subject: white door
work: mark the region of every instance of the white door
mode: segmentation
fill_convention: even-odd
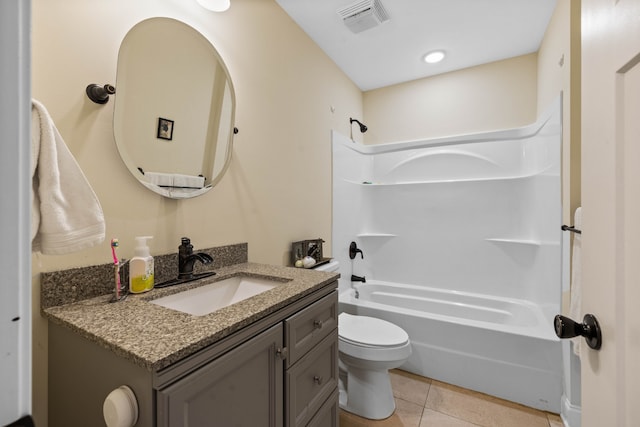
[[[583,312],[595,314],[602,329],[603,342],[600,352],[582,346],[582,427],[615,427],[640,426],[640,0],[582,0],[582,126],[583,286]]]

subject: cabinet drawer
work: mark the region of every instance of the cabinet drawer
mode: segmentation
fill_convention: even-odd
[[[305,426],[324,403],[337,389],[338,379],[338,331],[336,327],[311,351],[304,356],[292,367],[286,373],[286,401],[288,405],[286,409],[288,427]]]
[[[339,421],[339,403],[338,399],[339,393],[337,389],[322,406],[307,425],[306,427],[338,427]]]
[[[319,342],[337,327],[337,314],[338,293],[336,290],[303,310],[285,320],[285,344],[289,350],[289,356],[286,361],[287,368],[292,365]]]

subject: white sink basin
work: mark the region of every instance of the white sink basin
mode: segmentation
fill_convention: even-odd
[[[284,284],[288,282],[267,279],[243,276],[236,276],[186,291],[181,292],[154,300],[150,301],[151,303],[182,312],[197,316],[205,315],[276,287]]]

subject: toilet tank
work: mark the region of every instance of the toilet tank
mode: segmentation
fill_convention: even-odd
[[[322,264],[318,266],[313,268],[314,270],[330,272],[338,272],[339,270],[340,265],[338,261],[335,259],[331,259],[328,263]]]

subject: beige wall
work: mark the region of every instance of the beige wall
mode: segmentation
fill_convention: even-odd
[[[572,223],[573,212],[580,204],[580,182],[581,176],[580,145],[581,137],[580,104],[581,100],[580,93],[581,80],[580,75],[581,58],[580,51],[580,0],[559,0],[539,51],[538,68],[538,109],[545,105],[562,90],[563,96],[563,151],[562,155],[563,181],[563,221],[567,224]]]
[[[106,217],[107,241],[98,247],[68,256],[34,256],[34,413],[38,427],[46,427],[47,324],[39,314],[39,272],[110,262],[109,238],[118,237],[120,242],[119,256],[130,258],[133,254],[134,235],[154,235],[150,250],[155,254],[177,251],[181,236],[190,236],[195,248],[249,242],[249,259],[254,262],[285,264],[291,241],[322,237],[327,241],[327,252],[331,247],[331,128],[349,134],[349,116],[362,116],[362,96],[360,91],[272,0],[234,0],[228,12],[217,14],[205,11],[195,1],[177,0],[33,0],[33,96],[47,107],[65,140],[100,199]],[[178,201],[165,199],[147,190],[132,177],[118,156],[112,132],[113,100],[102,107],[89,101],[83,92],[88,83],[115,83],[118,48],[127,31],[136,23],[151,16],[166,16],[178,19],[196,28],[215,45],[230,71],[237,96],[236,124],[240,131],[235,140],[231,166],[219,185],[200,198]]]
[[[580,6],[580,0],[559,0],[539,51],[538,58],[538,103],[539,107],[555,97],[559,92],[563,92],[563,136],[562,159],[562,204],[564,224],[573,224],[573,214],[576,208],[581,205],[581,106],[580,89],[581,85]],[[570,293],[567,289],[563,294],[563,313],[569,313]]]
[[[536,120],[537,74],[537,54],[530,54],[522,56],[370,91],[364,94],[364,121],[369,129],[365,136],[365,143],[372,144],[411,140],[465,134],[524,126]]]

